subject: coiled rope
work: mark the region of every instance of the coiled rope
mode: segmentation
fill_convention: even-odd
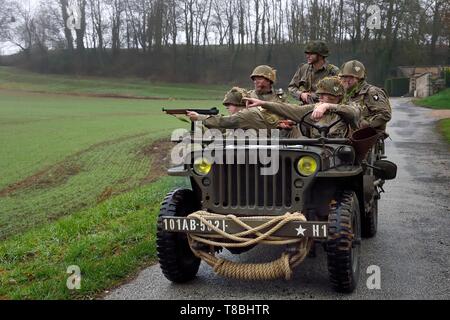
[[[290,222],[305,222],[307,221],[304,215],[300,213],[288,213],[282,216],[270,217],[254,217],[254,219],[268,218],[267,222],[257,227],[253,228],[234,215],[226,216],[245,229],[238,234],[230,234],[213,225],[209,220],[224,216],[210,213],[203,211],[199,211],[188,216],[199,220],[209,228],[213,230],[216,234],[189,234],[188,238],[191,248],[195,255],[210,265],[217,274],[225,277],[243,280],[274,280],[280,278],[284,278],[289,281],[292,277],[293,269],[303,262],[310,250],[313,240],[308,238],[302,238],[294,239],[283,237],[273,236],[273,234]],[[237,263],[216,257],[215,251],[214,247],[235,248],[242,248],[251,246],[257,244],[280,245],[298,245],[295,251],[290,253],[284,252],[280,258],[274,261],[268,263],[250,264]],[[197,249],[196,243],[201,243],[210,247],[208,252]]]

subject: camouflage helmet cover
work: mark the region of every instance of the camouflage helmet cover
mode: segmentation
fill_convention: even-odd
[[[347,76],[351,76],[355,77],[359,79],[365,79],[367,74],[366,73],[366,69],[364,65],[364,64],[359,61],[355,60],[351,60],[343,64],[340,71],[339,76],[342,77]]]
[[[273,83],[275,83],[277,78],[276,74],[277,72],[275,69],[267,65],[260,65],[255,68],[250,77],[253,81],[253,78],[258,76],[261,77],[262,77],[272,82]]]
[[[312,41],[307,44],[305,49],[305,53],[311,53],[318,54],[324,57],[328,57],[330,54],[330,52],[326,42],[319,40],[315,40],[317,41]]]
[[[316,92],[318,94],[327,94],[332,95],[337,97],[342,96],[344,96],[345,92],[345,90],[339,78],[337,77],[327,77],[318,82],[317,88],[318,88]]]
[[[238,87],[234,87],[228,92],[227,92],[225,96],[223,101],[223,105],[227,106],[228,105],[234,105],[240,107],[246,107],[246,103],[242,99],[248,96],[247,91],[244,89]]]

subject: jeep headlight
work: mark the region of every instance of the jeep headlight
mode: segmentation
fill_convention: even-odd
[[[196,174],[203,176],[207,175],[211,170],[212,168],[212,163],[208,160],[204,158],[197,158],[194,162],[193,168]]]
[[[299,173],[303,176],[308,177],[316,173],[318,168],[318,164],[317,162],[313,157],[309,156],[304,156],[298,161],[297,168]]]

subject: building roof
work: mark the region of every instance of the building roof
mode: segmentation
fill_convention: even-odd
[[[448,67],[444,66],[422,66],[418,67],[414,66],[400,66],[397,68],[399,76],[408,77],[416,77],[422,75],[426,73],[431,73],[433,77],[434,76],[439,77],[443,69]]]

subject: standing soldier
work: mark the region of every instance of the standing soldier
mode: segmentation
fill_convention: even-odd
[[[316,93],[317,89],[317,85],[319,81],[326,77],[337,76],[339,72],[339,68],[333,65],[328,63],[326,59],[329,55],[329,50],[327,44],[323,41],[313,41],[307,44],[305,51],[307,63],[301,65],[295,74],[289,85],[289,92],[295,99],[302,102],[302,104],[311,104],[319,102],[319,98]]]
[[[365,66],[360,62],[355,59],[344,64],[339,74],[339,76],[346,91],[345,103],[354,103],[361,107],[361,118],[360,128],[371,127],[379,131],[386,131],[386,124],[392,119],[392,111],[388,96],[384,90],[369,84],[365,80],[367,75]]]

